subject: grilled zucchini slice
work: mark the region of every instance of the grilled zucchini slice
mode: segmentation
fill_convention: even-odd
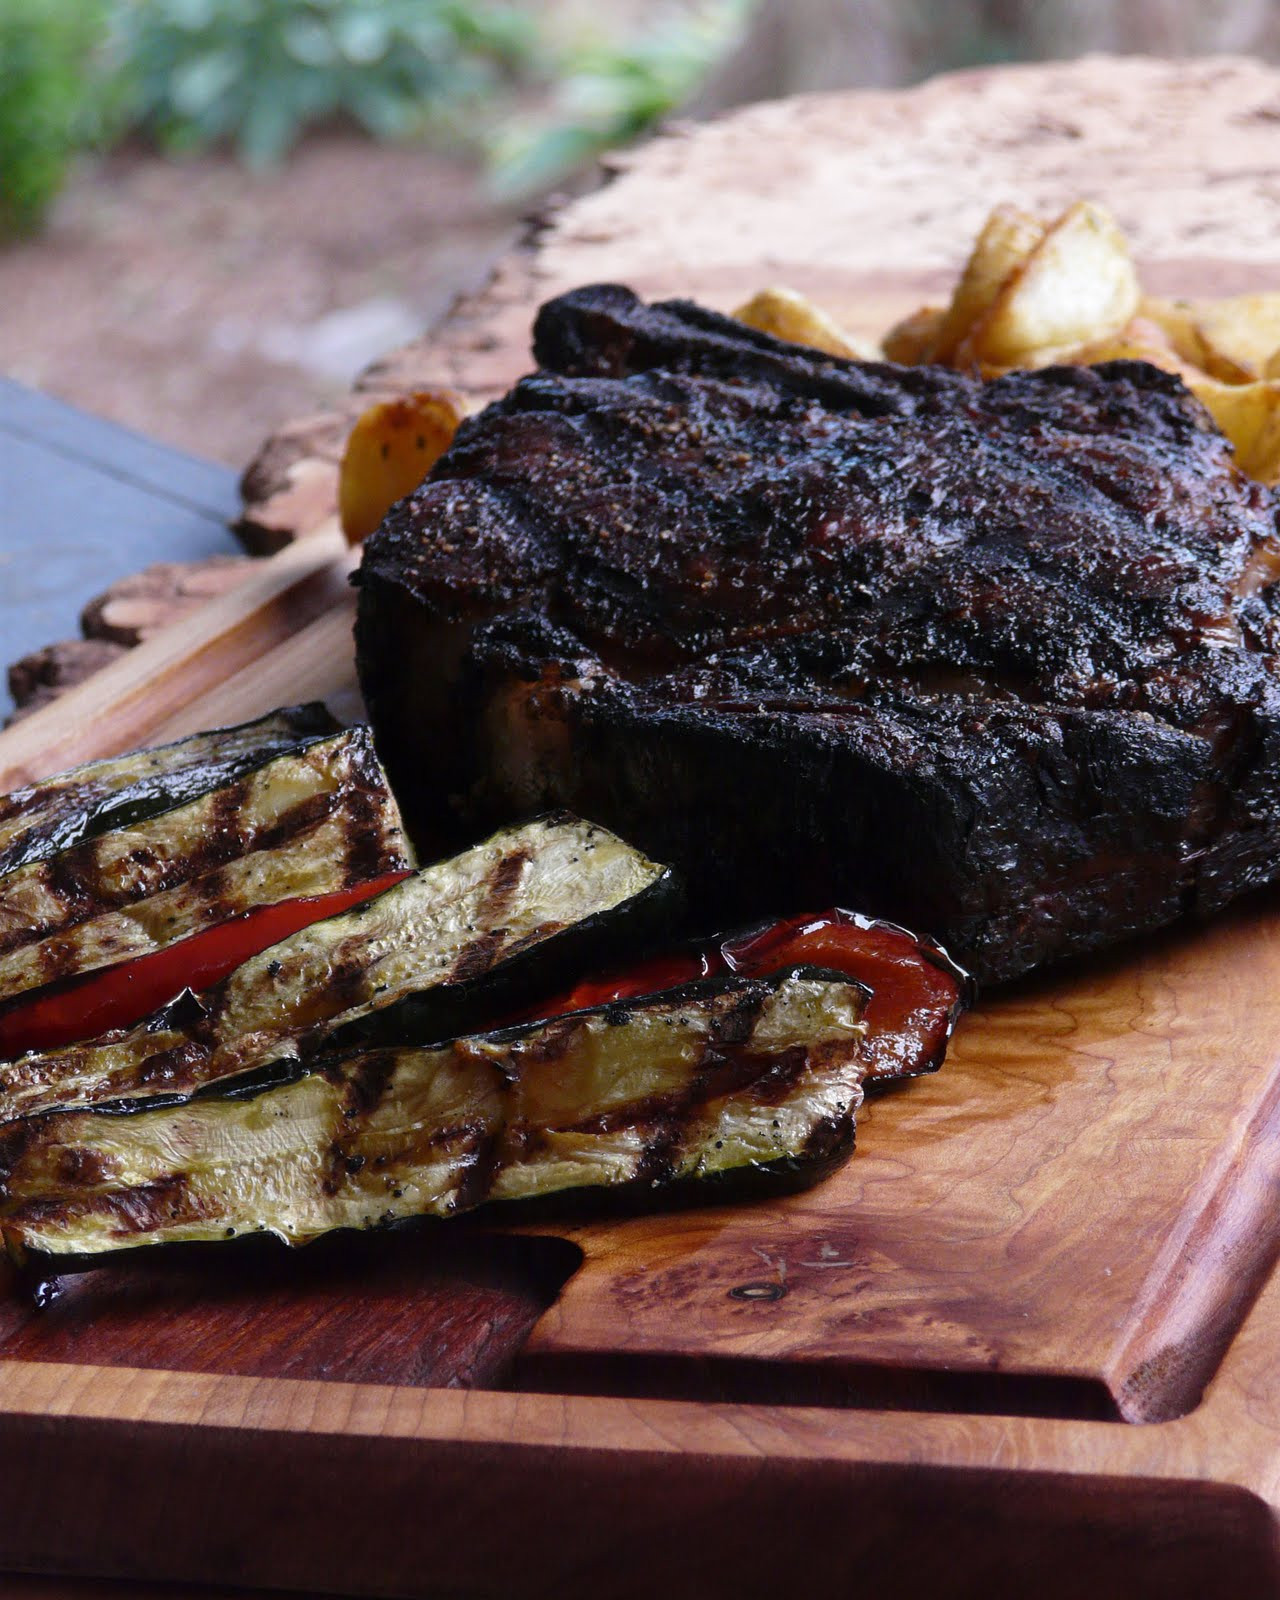
[[[249,723],[196,734],[166,745],[93,762],[0,797],[0,875],[54,854],[84,840],[168,810],[204,792],[232,782],[276,755],[337,731],[338,724],[323,705],[317,702],[278,710]]]
[[[11,1126],[0,1140],[0,1225],[12,1254],[80,1259],[131,1246],[214,1240],[265,1231],[296,1245],[338,1228],[367,1228],[417,1216],[448,1217],[494,1200],[522,1201],[596,1187],[662,1198],[672,1186],[718,1199],[746,1176],[818,1177],[850,1149],[865,1066],[860,1048],[867,989],[847,979],[802,967],[770,978],[729,978],[426,1048],[374,1050],[328,1060],[307,1076],[250,1098],[199,1098],[183,1105],[128,1113],[66,1112]]]
[[[320,1051],[388,1037],[430,1043],[491,1022],[588,952],[598,953],[670,916],[677,891],[669,869],[650,861],[602,827],[560,813],[501,831],[459,856],[431,865],[350,911],[312,924],[247,961],[200,996],[188,995],[125,1031],[57,1050],[30,1053],[0,1067],[0,1122],[65,1107],[188,1095],[204,1085],[283,1061],[303,1061]]]
[[[143,956],[263,904],[328,894],[413,865],[409,844],[366,726],[290,748],[232,782],[140,822],[107,831],[12,871],[0,881],[0,1002],[35,987]]]

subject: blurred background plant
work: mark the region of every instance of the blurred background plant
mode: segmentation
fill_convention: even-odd
[[[642,26],[620,34],[599,17],[574,29],[560,46],[544,50],[543,75],[549,87],[547,102],[531,113],[508,115],[485,142],[497,194],[515,198],[543,190],[609,147],[628,142],[671,111],[686,103],[743,37],[757,0],[703,0],[694,4],[650,6]]]
[[[227,145],[249,169],[262,169],[282,160],[308,131],[322,125],[352,123],[378,141],[433,137],[487,151],[500,197],[523,196],[559,179],[600,150],[633,137],[686,98],[740,37],[755,0],[676,0],[648,10],[642,24],[578,16],[570,27],[553,7],[506,0],[0,0],[0,230],[24,233],[39,225],[75,154],[136,137],[176,156]]]
[[[99,137],[105,101],[84,94],[94,55],[103,38],[107,11],[95,0],[0,0],[0,233],[26,233],[37,227],[62,183],[74,152]]]
[[[248,166],[260,168],[281,160],[309,128],[335,119],[350,120],[375,139],[390,140],[424,135],[465,109],[488,103],[532,59],[538,33],[530,15],[505,5],[454,0],[126,0],[117,8],[115,54],[123,78],[132,129],[176,154],[228,142]]]

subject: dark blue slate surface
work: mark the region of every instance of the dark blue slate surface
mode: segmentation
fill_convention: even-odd
[[[226,524],[239,510],[236,474],[224,466],[192,457],[0,377],[0,667],[43,645],[79,635],[78,615],[86,602],[114,581],[159,560],[186,560],[238,550]],[[0,720],[12,706],[0,672]]]

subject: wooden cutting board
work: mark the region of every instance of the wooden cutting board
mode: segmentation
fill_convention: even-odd
[[[0,1305],[0,1566],[404,1595],[772,1595],[785,1588],[893,1594],[1189,1595],[1280,1593],[1280,905],[1271,893],[1206,926],[989,997],[963,1025],[941,1074],[881,1095],[863,1113],[854,1161],[818,1189],[770,1204],[496,1233],[476,1224],[186,1265],[95,1272],[34,1304],[13,1286]],[[895,234],[842,177],[847,152],[911,134],[915,206],[937,206],[957,260],[988,202],[1005,197],[1051,208],[1083,191],[1113,202],[1141,243],[1148,280],[1161,289],[1280,285],[1280,204],[1228,255],[1221,190],[1261,193],[1242,166],[1193,183],[1180,137],[1194,139],[1202,174],[1232,127],[1280,167],[1280,78],[1257,68],[1087,64],[747,111],[695,137],[660,140],[616,183],[573,207],[442,332],[435,358],[460,363],[471,340],[477,390],[520,370],[532,302],[576,277],[631,277],[651,293],[692,289],[722,307],[775,273],[812,290],[867,332],[914,306],[930,267],[887,268]],[[0,787],[102,753],[319,694],[354,714],[347,557],[330,525],[265,561],[243,586],[0,737]],[[1143,99],[1164,143],[1116,144]],[[1140,233],[1158,184],[1183,233]],[[1193,207],[1220,232],[1201,247],[1191,234]]]

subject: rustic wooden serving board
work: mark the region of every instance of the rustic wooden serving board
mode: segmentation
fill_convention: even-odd
[[[942,1073],[874,1098],[860,1119],[856,1158],[818,1189],[769,1204],[499,1232],[478,1222],[283,1252],[213,1252],[208,1264],[141,1264],[57,1285],[40,1305],[13,1283],[0,1301],[0,1566],[401,1595],[775,1595],[779,1589],[943,1595],[1267,1595],[1280,1588],[1280,904],[1272,893],[1210,924],[988,998],[963,1025]],[[571,280],[629,276],[650,293],[692,289],[721,307],[774,276],[815,290],[865,332],[912,308],[928,278],[943,281],[993,199],[1056,206],[1084,191],[1115,203],[1159,289],[1280,285],[1280,198],[1260,196],[1257,162],[1280,168],[1280,78],[1261,68],[1091,64],[933,86],[901,96],[857,96],[754,109],[691,139],[661,140],[613,185],[573,207],[444,330],[434,354],[485,390],[520,371],[531,304]],[[0,788],[102,753],[319,694],[354,715],[347,556],[331,524],[262,563],[244,584],[0,737]],[[890,271],[895,236],[886,224],[869,263],[870,201],[849,195],[844,263],[830,216],[843,158],[870,128],[913,142],[915,203],[944,209],[950,261]],[[1271,216],[1229,256],[1221,191],[1232,186]],[[1189,178],[1184,135],[1205,171],[1234,128],[1249,148],[1215,187]],[[965,129],[983,181],[946,189]],[[1116,144],[1144,119],[1172,130],[1161,149]],[[1195,206],[1217,234],[1197,245],[1186,219]],[[426,346],[399,360],[407,381],[419,381]],[[711,190],[720,209],[713,228],[696,202]],[[1158,233],[1176,203],[1184,232]]]

